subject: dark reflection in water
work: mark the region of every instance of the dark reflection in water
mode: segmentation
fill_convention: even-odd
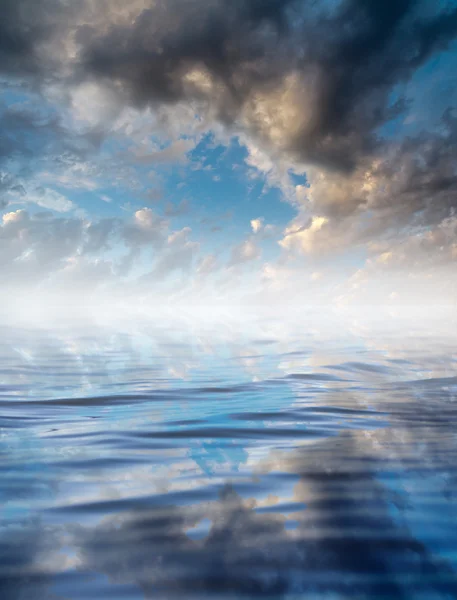
[[[393,320],[378,327],[347,323],[345,328],[280,322],[202,326],[145,322],[110,326],[2,327],[0,347],[0,600],[120,598],[124,600],[147,598],[419,598],[457,598],[457,357],[452,326],[418,330]]]

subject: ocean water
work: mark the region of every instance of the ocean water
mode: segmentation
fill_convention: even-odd
[[[251,318],[150,318],[3,323],[0,328],[0,600],[190,599],[287,598],[457,599],[457,330],[451,318],[429,322],[387,314],[367,322],[357,317]]]

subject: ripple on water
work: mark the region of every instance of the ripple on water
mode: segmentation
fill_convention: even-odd
[[[457,598],[457,374],[449,340],[391,334],[384,340],[367,331],[343,338],[316,338],[306,329],[277,340],[265,324],[263,336],[232,331],[227,339],[216,330],[195,337],[177,329],[149,326],[133,334],[104,329],[51,331],[3,328],[0,349],[0,600],[187,598],[309,598],[441,599]]]

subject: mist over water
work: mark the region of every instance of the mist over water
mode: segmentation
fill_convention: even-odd
[[[337,314],[315,311],[290,311],[287,319],[255,312],[239,315],[181,312],[151,316],[102,314],[66,319],[51,312],[41,319],[3,320],[0,330],[0,600],[53,600],[209,598],[442,599],[457,598],[457,375],[456,322],[453,316],[421,317],[407,310],[400,314]]]

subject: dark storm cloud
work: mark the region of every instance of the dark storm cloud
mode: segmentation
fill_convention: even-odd
[[[457,115],[450,110],[443,117],[440,130],[429,133],[423,133],[413,138],[407,138],[378,169],[376,175],[382,183],[375,207],[383,210],[395,200],[394,205],[398,225],[408,220],[409,215],[414,215],[417,224],[435,224],[452,215],[457,207]]]
[[[0,10],[0,72],[14,76],[33,75],[42,72],[45,66],[40,56],[40,45],[49,40],[54,33],[67,8],[66,3],[60,0],[2,0]]]
[[[0,32],[0,70],[9,74],[46,73],[46,77],[64,77],[56,65],[68,62],[65,76],[72,80],[94,78],[112,82],[135,105],[173,103],[183,100],[198,100],[211,109],[219,120],[243,126],[274,149],[290,153],[300,160],[331,168],[350,169],[357,165],[359,158],[378,149],[377,129],[404,108],[402,100],[392,101],[392,90],[396,84],[406,80],[434,53],[447,47],[457,34],[457,8],[444,4],[432,14],[420,0],[347,0],[316,3],[309,0],[236,0],[229,3],[221,0],[173,0],[165,2],[139,4],[131,19],[119,19],[122,9],[117,2],[101,4],[98,12],[91,0],[78,0],[70,5],[62,0],[6,0],[2,5]],[[61,40],[76,40],[79,63],[78,68],[62,51]],[[204,83],[195,80],[195,71],[199,71]],[[54,51],[42,51],[46,42]],[[292,93],[285,96],[280,93],[292,89]]]
[[[207,100],[223,121],[236,121],[257,95],[274,94],[289,73],[303,85],[297,91],[296,103],[309,113],[305,121],[296,120],[295,127],[286,127],[280,146],[303,160],[330,167],[349,169],[355,166],[359,157],[374,150],[378,144],[376,130],[404,107],[401,101],[391,103],[392,86],[406,79],[435,52],[444,48],[457,35],[457,9],[444,9],[436,15],[421,16],[421,3],[416,0],[348,0],[323,6],[319,11],[308,1],[239,1],[228,3],[215,0],[209,2],[173,0],[144,10],[131,25],[113,27],[101,35],[97,29],[86,26],[79,31],[78,40],[83,45],[82,62],[85,73],[116,80],[129,92],[131,101],[136,104],[172,102],[190,98]],[[186,77],[194,69],[202,69],[212,84],[207,90],[191,85]],[[261,137],[269,138],[269,128],[252,118],[247,126]],[[288,99],[278,98],[277,111],[287,109]]]
[[[132,101],[142,104],[153,100],[171,102],[180,100],[186,93],[182,76],[186,69],[194,65],[204,65],[227,86],[233,95],[232,101],[243,92],[243,87],[252,85],[252,81],[235,82],[235,78],[247,67],[246,61],[260,61],[266,57],[270,35],[261,31],[262,26],[271,25],[275,31],[273,38],[281,37],[279,32],[284,30],[286,7],[291,4],[291,0],[251,0],[247,2],[238,0],[229,4],[216,0],[189,2],[176,0],[166,3],[160,3],[141,13],[131,26],[113,28],[101,37],[97,29],[87,26],[80,29],[78,40],[83,46],[84,65],[90,72],[111,78],[119,78],[130,87]],[[262,74],[257,65],[252,65],[250,75],[258,80]],[[272,48],[278,43],[274,38]]]
[[[27,3],[13,0],[5,0],[2,4],[1,8],[0,31],[0,59],[2,71],[11,71],[15,73],[22,71],[30,72],[36,68],[34,49],[35,51],[35,45],[44,33],[39,20],[38,24],[32,27],[28,17]]]
[[[370,221],[362,228],[355,222],[358,233],[367,241],[376,237],[384,230],[393,227],[398,230],[409,225],[423,226],[435,224],[452,215],[457,207],[457,180],[456,176],[457,154],[457,114],[449,109],[441,120],[438,128],[409,137],[397,143],[388,144],[375,160],[369,159],[362,161],[359,168],[352,173],[325,172],[314,169],[309,169],[308,178],[311,185],[309,196],[319,214],[324,215],[332,220],[342,222],[345,218],[359,215],[360,211],[371,210]],[[309,229],[312,223],[308,214],[303,223],[300,218],[287,235],[296,235]],[[344,233],[348,233],[346,222]]]
[[[33,82],[34,90],[51,83],[62,91],[88,81],[105,86],[116,106],[155,107],[191,102],[196,111],[244,133],[273,157],[306,164],[313,211],[339,222],[364,210],[377,211],[369,235],[398,221],[398,229],[421,219],[421,224],[436,223],[456,207],[455,164],[457,152],[455,119],[449,110],[440,128],[395,142],[382,137],[382,127],[408,107],[399,85],[409,80],[431,57],[447,48],[457,35],[457,7],[453,2],[429,3],[425,0],[285,0],[170,0],[166,1],[74,0],[4,0],[0,28],[0,74]],[[94,155],[106,135],[110,124],[82,132],[68,130],[52,112],[45,118],[14,108],[0,115],[0,159],[13,156],[58,156],[67,150],[79,155]],[[138,247],[137,226],[132,235],[126,229],[127,246]],[[71,103],[71,93],[58,96],[57,103]],[[145,239],[150,233],[145,222],[139,230]],[[367,189],[367,172],[377,189]],[[318,169],[317,178],[310,165]]]

